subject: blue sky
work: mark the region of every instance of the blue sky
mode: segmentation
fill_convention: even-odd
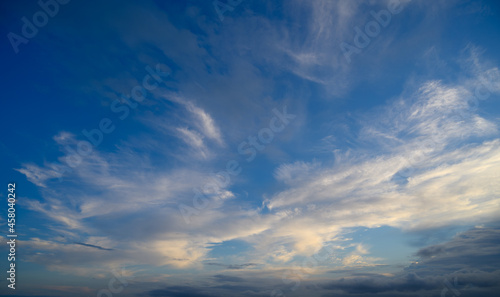
[[[5,277],[0,280],[0,296],[459,296],[495,296],[500,288],[499,220],[500,202],[500,70],[500,7],[496,1],[322,1],[65,1],[4,1],[0,3],[2,86],[1,179],[6,186],[0,197],[7,201],[7,183],[16,182],[17,290],[11,290]],[[2,228],[7,235],[7,202],[0,209]],[[6,243],[0,249],[2,267],[8,267]]]

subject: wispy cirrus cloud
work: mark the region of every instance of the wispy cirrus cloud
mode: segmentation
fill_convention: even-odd
[[[346,152],[336,151],[335,162],[319,166],[315,163],[298,162],[281,165],[275,172],[275,177],[288,183],[288,188],[267,199],[266,206],[275,213],[286,213],[294,221],[310,227],[306,236],[297,236],[299,228],[281,221],[280,227],[295,235],[293,250],[302,252],[301,242],[319,248],[343,228],[361,226],[373,227],[387,225],[402,228],[427,228],[462,222],[476,223],[493,220],[499,207],[496,197],[499,190],[494,181],[498,176],[498,159],[500,155],[500,145],[498,139],[498,127],[495,121],[483,117],[471,109],[468,103],[474,96],[474,90],[433,81],[424,83],[412,93],[398,99],[374,115],[360,118],[362,124],[358,140],[360,150],[353,149]],[[481,79],[477,78],[465,84],[470,87],[480,85]],[[500,81],[494,74],[490,84],[495,85]],[[338,227],[325,228],[324,221]],[[466,141],[472,138],[479,139],[475,144]],[[495,67],[488,72],[498,72]],[[495,93],[497,88],[489,88]],[[368,151],[365,146],[372,146]]]

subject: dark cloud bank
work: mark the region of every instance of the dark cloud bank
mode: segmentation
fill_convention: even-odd
[[[293,284],[286,284],[280,279],[271,280],[252,276],[246,277],[220,273],[212,276],[210,285],[197,287],[189,286],[165,286],[164,288],[145,292],[145,296],[194,297],[221,296],[325,296],[406,296],[495,297],[500,296],[500,228],[474,228],[458,235],[450,241],[443,243],[422,248],[415,254],[419,259],[418,263],[414,263],[392,276],[387,276],[371,273],[363,273],[358,270],[353,270],[349,275],[339,278],[337,274],[331,273],[333,280],[325,282],[302,281],[296,289],[292,290]]]

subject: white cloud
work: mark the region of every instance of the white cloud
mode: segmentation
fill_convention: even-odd
[[[287,184],[298,183],[307,180],[309,172],[319,167],[319,163],[308,163],[300,161],[290,164],[284,164],[279,167],[275,170],[274,175],[276,179],[284,182]]]
[[[274,234],[269,234],[269,244],[278,244],[271,239],[288,233],[292,248],[288,253],[308,254],[322,246],[342,229],[359,226],[374,227],[386,225],[402,228],[430,228],[459,223],[478,223],[493,220],[500,209],[498,198],[500,187],[495,181],[499,178],[500,143],[497,125],[469,108],[468,102],[474,91],[462,87],[446,85],[432,81],[424,84],[409,97],[398,99],[382,112],[378,111],[372,116],[366,118],[359,138],[364,142],[360,151],[351,150],[351,155],[336,159],[335,165],[318,166],[312,163],[298,162],[279,166],[274,175],[277,179],[287,182],[289,188],[274,195],[267,202],[267,206],[274,214],[291,212],[294,218],[288,218],[294,225],[283,219],[278,222]],[[351,258],[345,259],[350,265],[361,261],[361,255],[353,254]],[[478,143],[467,143],[470,138],[481,139]],[[307,236],[300,236],[303,230],[307,230]],[[308,243],[311,249],[303,249]],[[371,145],[370,151],[363,148]],[[327,228],[328,224],[338,228]]]
[[[222,145],[224,144],[221,133],[218,127],[216,126],[214,121],[210,115],[202,109],[196,106],[191,102],[186,102],[186,108],[195,115],[199,122],[198,125],[203,132],[205,136],[216,141],[218,144]]]
[[[211,154],[208,149],[205,145],[203,141],[203,137],[198,133],[196,131],[192,131],[187,128],[177,128],[177,130],[181,139],[195,149],[195,155],[198,154],[202,159],[206,159],[210,157],[212,155]]]

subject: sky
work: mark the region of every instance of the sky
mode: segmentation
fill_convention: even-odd
[[[15,290],[7,272],[0,279],[0,296],[153,297],[269,296],[352,297],[429,296],[494,297],[500,291],[500,6],[498,1],[348,0],[303,0],[273,1],[231,0],[201,1],[114,1],[42,0],[38,1],[0,1],[1,65],[1,189],[0,226],[5,241],[0,246],[0,265],[5,272],[15,263]],[[15,184],[15,225],[9,225],[9,204],[9,183]],[[10,236],[15,232],[15,260],[8,260]]]

